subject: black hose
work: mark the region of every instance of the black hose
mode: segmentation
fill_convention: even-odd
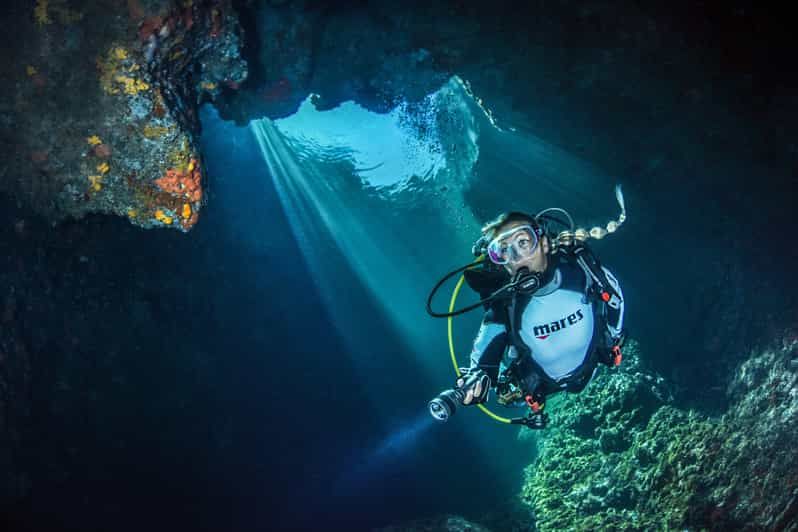
[[[445,318],[460,315],[475,309],[507,293],[517,289],[521,286],[520,290],[528,294],[528,290],[523,287],[530,279],[528,268],[522,268],[517,272],[512,281],[499,288],[486,298],[482,299],[476,303],[455,311],[444,313],[438,313],[433,311],[431,307],[431,303],[434,296],[442,284],[455,275],[463,271],[480,263],[481,261],[474,262],[448,273],[436,283],[427,299],[426,309],[429,315],[438,318]],[[536,290],[540,285],[539,280],[530,291]]]
[[[453,312],[443,313],[434,312],[431,307],[432,301],[435,294],[444,283],[453,276],[479,264],[482,261],[475,261],[448,273],[436,283],[428,297],[426,305],[426,309],[429,315],[438,318],[442,318],[459,315],[474,309],[480,306],[494,297],[493,294],[486,299]]]

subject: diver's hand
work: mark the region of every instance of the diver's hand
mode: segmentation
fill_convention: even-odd
[[[455,386],[466,394],[461,402],[465,405],[478,404],[486,402],[489,396],[491,381],[490,377],[482,370],[478,369],[473,369],[461,368],[461,375],[457,380]]]

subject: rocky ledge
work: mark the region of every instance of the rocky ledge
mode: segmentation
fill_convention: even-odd
[[[197,104],[217,98],[223,87],[233,90],[247,77],[246,63],[241,59],[242,33],[230,0],[205,1],[132,0],[108,3],[39,0],[10,7],[5,16],[14,29],[15,39],[9,40],[13,49],[0,63],[0,88],[14,97],[0,100],[0,140],[7,155],[0,163],[0,189],[52,221],[98,212],[122,216],[141,227],[168,226],[186,231],[195,224],[204,201],[202,160],[197,147],[199,128]]]

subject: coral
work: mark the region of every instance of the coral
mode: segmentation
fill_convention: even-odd
[[[155,199],[159,204],[170,203],[174,211],[180,213],[180,226],[186,230],[193,226],[198,220],[198,207],[203,198],[202,183],[202,177],[198,161],[188,147],[188,143],[184,141],[181,146],[170,154],[170,162],[175,165],[168,168],[163,176],[154,181],[155,185],[173,199],[169,201],[164,198]]]
[[[65,25],[74,23],[83,19],[83,13],[71,10],[61,5],[57,1],[52,6],[48,0],[37,0],[34,9],[34,18],[37,25],[42,26],[52,24],[53,21],[50,15],[52,12],[57,17],[59,22]]]
[[[435,531],[448,532],[491,532],[486,527],[460,516],[452,515],[446,515],[437,517],[408,522],[400,525],[394,525],[381,528],[376,530],[376,532],[429,532]]]
[[[140,0],[127,0],[128,15],[132,20],[136,21],[140,20],[145,17],[145,12]]]
[[[640,370],[636,346],[618,373],[599,375],[582,394],[552,403],[553,427],[539,438],[540,453],[536,463],[527,468],[522,498],[538,516],[538,530],[573,530],[768,529],[790,517],[791,502],[798,494],[798,458],[792,450],[798,418],[798,376],[787,362],[789,347],[755,354],[739,368],[729,390],[735,404],[719,420],[676,408],[661,379]]]
[[[163,23],[163,18],[159,16],[155,16],[151,17],[146,17],[142,22],[139,28],[139,38],[142,43],[147,41],[152,36],[156,33]]]
[[[36,150],[31,153],[31,159],[33,162],[38,164],[46,162],[49,158],[49,154],[43,150]]]
[[[83,18],[83,13],[77,11],[71,10],[62,6],[54,6],[50,9],[56,14],[60,23],[66,25],[75,23],[81,21]]]
[[[110,146],[106,145],[98,135],[92,135],[86,139],[87,143],[92,147],[92,153],[97,157],[105,159],[109,158],[111,154],[111,150]],[[98,171],[106,174],[109,168],[107,164],[104,166],[98,166]],[[104,172],[100,168],[105,168]]]
[[[112,46],[106,54],[105,59],[98,58],[96,64],[100,74],[100,83],[102,88],[107,94],[116,95],[122,92],[127,95],[134,96],[140,92],[150,90],[150,84],[135,76],[141,73],[141,68],[137,62],[130,57],[127,50],[119,46]]]
[[[173,222],[173,217],[168,215],[162,210],[158,208],[154,214],[155,219],[161,222],[166,225],[171,225]]]
[[[244,81],[247,64],[240,58],[241,37],[238,15],[229,0],[206,2],[124,0],[120,2],[74,2],[70,0],[35,0],[10,13],[9,26],[20,28],[6,76],[0,77],[11,97],[0,122],[5,139],[19,138],[20,156],[4,161],[3,176],[21,175],[29,178],[0,180],[0,188],[54,220],[80,218],[89,213],[116,214],[143,228],[167,227],[185,230],[197,222],[204,200],[196,145],[200,134],[198,103],[219,97],[223,80]],[[154,217],[157,210],[173,220],[171,226]],[[213,28],[218,32],[216,40],[208,36]],[[24,31],[29,27],[42,27],[40,31]]]
[[[110,157],[111,153],[111,147],[106,144],[99,144],[94,147],[93,152],[95,156],[106,159]]]
[[[154,139],[159,138],[170,132],[170,128],[163,126],[159,126],[150,124],[146,124],[142,130],[142,134],[149,139]]]
[[[48,16],[48,0],[37,0],[34,9],[34,18],[36,22],[39,26],[47,25],[52,23],[52,19]]]
[[[164,176],[156,180],[155,183],[160,189],[176,196],[184,198],[192,202],[198,202],[202,200],[201,174],[196,159],[191,159],[186,168],[171,168],[167,170]]]
[[[102,189],[103,175],[89,175],[88,178],[92,190],[96,192],[100,191]]]
[[[114,77],[115,81],[123,85],[123,91],[128,95],[135,95],[139,92],[148,90],[151,87],[144,81],[127,76],[119,75]]]
[[[211,23],[211,29],[208,35],[212,38],[216,38],[219,37],[221,29],[221,13],[218,9],[214,8],[211,13],[212,22]]]

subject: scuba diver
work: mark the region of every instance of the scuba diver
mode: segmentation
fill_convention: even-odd
[[[546,427],[548,416],[542,411],[547,397],[561,391],[577,393],[585,388],[601,364],[613,367],[619,365],[625,333],[623,329],[624,307],[621,287],[611,272],[602,265],[585,243],[588,238],[602,238],[617,229],[626,218],[622,192],[618,185],[615,192],[622,211],[618,221],[609,222],[606,228],[576,229],[569,214],[560,208],[547,209],[534,216],[520,212],[503,213],[482,228],[480,237],[472,249],[477,261],[448,274],[435,286],[427,301],[427,310],[432,316],[450,318],[481,306],[485,312],[471,352],[469,368],[458,368],[452,347],[452,358],[458,376],[453,389],[444,391],[429,403],[430,414],[441,422],[447,420],[460,405],[476,405],[497,420],[538,429]],[[460,310],[438,313],[431,310],[432,297],[443,282],[460,272],[470,287],[481,296],[480,302]],[[496,390],[498,404],[506,406],[529,406],[528,417],[508,419],[497,416],[484,407],[492,389]],[[551,231],[556,222],[570,228],[559,233]],[[548,213],[553,211],[564,214],[570,224]]]

